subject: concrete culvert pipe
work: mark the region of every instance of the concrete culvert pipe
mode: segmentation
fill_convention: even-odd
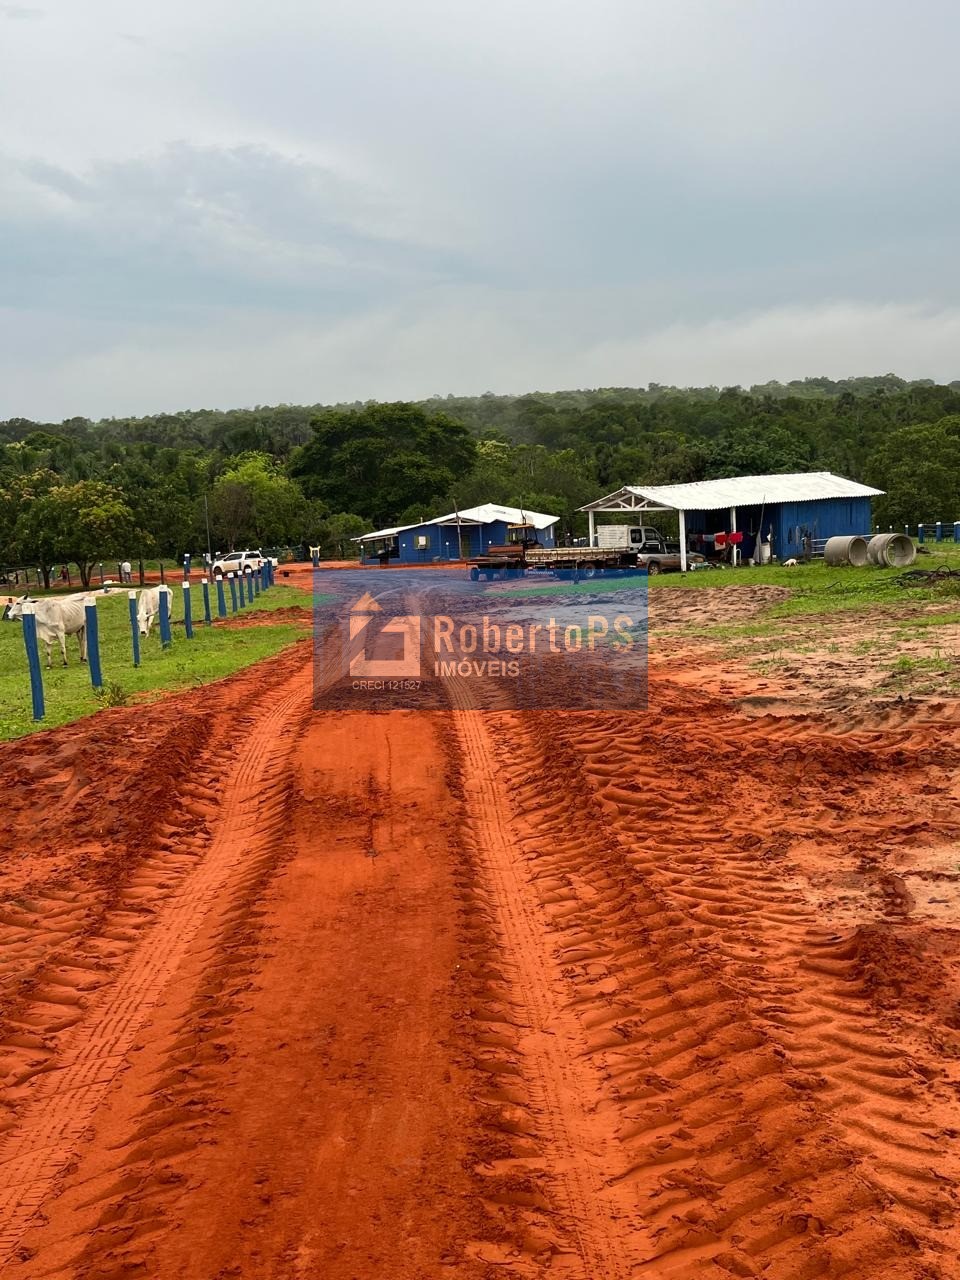
[[[824,559],[827,564],[836,566],[849,564],[855,567],[862,567],[868,563],[868,546],[866,538],[858,535],[850,536],[834,536],[827,540],[824,550]]]
[[[870,562],[881,567],[905,568],[913,564],[916,558],[916,548],[912,540],[908,536],[898,533],[886,533],[873,536],[868,545],[868,555]]]

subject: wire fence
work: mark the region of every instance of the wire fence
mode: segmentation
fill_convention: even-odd
[[[42,721],[46,715],[40,649],[41,642],[48,648],[48,664],[54,639],[63,645],[66,635],[78,634],[94,691],[103,691],[104,682],[96,600],[114,592],[115,583],[105,582],[102,587],[80,597],[47,597],[39,600],[17,599],[7,605],[5,611],[11,619],[22,619],[34,721]],[[182,583],[184,639],[194,640],[194,620],[206,628],[227,617],[253,605],[256,599],[276,583],[272,560],[264,559],[256,569],[249,565],[237,573],[231,571],[213,578],[202,576],[197,584],[191,581],[188,556],[184,561]],[[141,635],[148,635],[155,619],[158,625],[163,649],[173,644],[172,622],[174,589],[165,583],[128,592],[132,666],[141,666]],[[196,615],[194,590],[199,587]]]

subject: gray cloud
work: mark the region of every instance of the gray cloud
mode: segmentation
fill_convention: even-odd
[[[0,4],[0,17],[16,21],[28,21],[42,18],[45,14],[42,9],[14,4]]]
[[[951,162],[959,89],[952,65],[960,12],[946,0],[916,0],[907,23],[894,0],[788,3],[784,0],[597,0],[487,0],[333,3],[279,0],[267,10],[250,0],[173,1],[136,14],[118,0],[60,1],[42,24],[16,23],[0,55],[0,94],[15,144],[0,161],[0,415],[117,412],[192,404],[559,386],[574,382],[719,381],[885,370],[955,378],[955,315],[960,305],[960,181]]]

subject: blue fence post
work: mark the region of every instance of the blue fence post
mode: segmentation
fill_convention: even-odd
[[[168,591],[160,591],[159,596],[159,624],[162,648],[170,647],[172,641],[170,611],[170,600],[173,594]]]
[[[189,580],[191,567],[191,557],[190,553],[185,553],[183,559],[184,575],[185,579]]]
[[[259,596],[261,587],[262,571],[262,565],[260,571],[251,571],[251,583],[253,587],[254,596]]]
[[[939,519],[936,523],[935,541],[938,543],[942,542],[943,538],[942,522]]]
[[[212,622],[210,596],[208,579],[205,577],[201,579],[202,586],[204,610],[204,622],[206,626],[210,626]]]
[[[925,541],[925,526],[922,522],[918,524],[918,540],[919,544],[923,545]]]
[[[259,589],[261,593],[267,589],[268,563],[269,562],[265,561],[261,564],[259,576]]]
[[[954,522],[953,531],[954,529],[953,537],[954,543],[960,543],[960,521]]]
[[[228,579],[231,596],[231,603],[232,613],[236,614],[238,609],[237,590],[237,584],[233,573],[228,573]]]
[[[85,634],[87,657],[91,682],[94,689],[101,689],[103,685],[100,657],[99,636],[97,607],[95,602],[88,602],[85,606]]]
[[[223,576],[215,577],[215,582],[217,594],[217,609],[219,618],[225,618],[227,614]]]
[[[38,722],[43,719],[45,712],[43,687],[36,626],[35,605],[30,603],[23,606],[22,626],[30,676],[33,719]]]
[[[247,600],[247,604],[252,604],[254,599],[253,580],[253,571],[251,569],[246,572]]]
[[[319,557],[320,547],[310,547],[312,566],[315,569],[319,568]]]
[[[193,639],[192,603],[191,596],[191,586],[189,582],[185,580],[183,584],[184,616],[184,622],[186,638]]]
[[[137,592],[131,589],[128,593],[129,614],[131,627],[133,656],[133,664],[135,668],[140,667],[140,648],[139,625],[137,613]]]

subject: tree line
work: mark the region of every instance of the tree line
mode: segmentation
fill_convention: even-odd
[[[0,565],[77,562],[85,584],[96,560],[119,556],[180,557],[186,551],[219,550],[248,546],[320,545],[324,556],[354,555],[352,536],[372,528],[403,524],[488,500],[558,514],[563,534],[582,533],[579,505],[628,483],[671,483],[743,474],[827,469],[885,490],[874,511],[881,526],[960,518],[960,381],[945,385],[886,376],[838,381],[821,378],[743,388],[611,388],[509,396],[441,397],[418,403],[281,406],[225,411],[204,410],[95,421],[75,417],[55,425],[15,418],[0,422]]]

